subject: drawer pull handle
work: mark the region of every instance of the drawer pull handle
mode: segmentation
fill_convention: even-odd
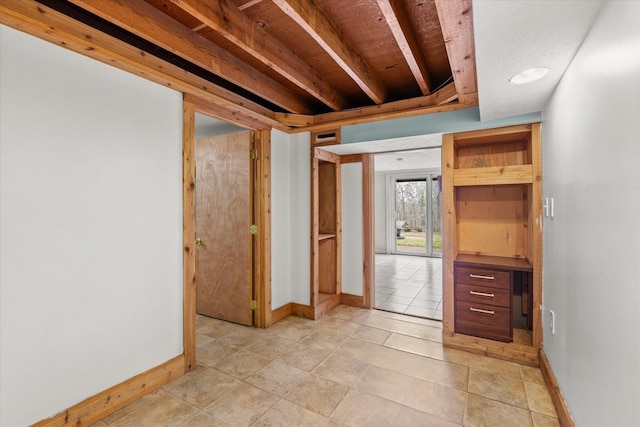
[[[472,278],[480,279],[493,280],[495,279],[494,276],[487,276],[483,275],[469,274],[469,277]]]
[[[475,312],[487,314],[493,315],[496,313],[492,310],[489,310],[477,309],[473,307],[470,307],[470,311]]]
[[[495,296],[496,295],[492,293],[488,293],[473,291],[469,291],[470,294],[473,295],[485,297],[489,297],[494,298]]]

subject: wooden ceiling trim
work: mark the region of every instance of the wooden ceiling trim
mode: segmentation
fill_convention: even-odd
[[[314,121],[314,116],[310,115],[306,115],[283,113],[275,113],[277,119],[281,124],[290,128],[305,128],[313,125]]]
[[[248,90],[288,111],[305,114],[311,112],[308,106],[298,100],[297,95],[278,82],[272,79],[191,30],[142,0],[69,0],[73,3],[159,46],[243,88]]]
[[[440,105],[429,105],[413,109],[401,110],[362,116],[346,117],[332,122],[312,124],[307,126],[299,127],[289,127],[287,133],[296,133],[308,131],[324,131],[333,129],[337,126],[342,126],[355,125],[394,119],[452,111],[462,109],[470,108],[474,104],[462,104],[458,102]],[[279,119],[281,115],[286,113],[276,113],[276,118]]]
[[[431,95],[373,106],[328,113],[312,116],[296,115],[276,112],[275,117],[282,125],[289,126],[290,132],[313,131],[329,129],[347,125],[352,125],[384,120],[422,115],[468,108],[477,105],[477,103],[464,104],[457,102],[450,102],[458,97],[454,83],[453,82]]]
[[[238,111],[234,111],[202,98],[191,94],[185,94],[184,100],[195,105],[196,111],[225,121],[242,127],[254,130],[269,130],[272,126],[260,120],[255,117],[251,117]]]
[[[455,84],[460,102],[467,104],[478,102],[476,75],[475,48],[474,44],[472,4],[471,0],[452,1],[448,0],[435,0],[438,15]]]
[[[386,88],[380,79],[372,73],[371,69],[357,52],[341,36],[341,32],[312,0],[272,0],[284,13],[290,17],[316,41],[330,56],[356,83],[376,104],[383,104],[387,97]]]
[[[287,47],[256,24],[232,3],[219,1],[205,2],[197,0],[171,0],[172,3],[210,27],[238,47],[242,49],[281,75],[335,110],[340,110],[347,105],[346,99],[326,82],[306,63]]]
[[[457,96],[455,86],[451,83],[433,94],[421,97],[391,102],[385,104],[322,114],[314,115],[314,125],[341,120],[350,120],[354,118],[367,117],[373,117],[380,115],[399,114],[410,113],[425,107],[431,108],[445,103],[453,96]]]
[[[194,95],[251,119],[250,127],[257,122],[281,129],[285,127],[276,120],[273,112],[263,107],[187,72],[176,66],[151,55],[43,5],[33,0],[1,0],[0,5],[0,23],[94,59],[181,92]]]
[[[414,77],[424,96],[431,92],[430,85],[430,75],[416,37],[412,29],[412,25],[407,12],[401,1],[397,0],[377,0],[378,5]]]

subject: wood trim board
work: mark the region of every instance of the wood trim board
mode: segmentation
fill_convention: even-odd
[[[492,185],[498,184],[502,182],[509,184],[531,184],[533,180],[533,165],[520,165],[516,166],[505,166],[480,168],[458,169],[454,177],[453,186],[469,186]]]
[[[343,293],[340,298],[341,304],[347,305],[350,306],[362,308],[366,308],[365,303],[366,298],[363,296]]]
[[[310,152],[310,163],[311,161],[310,174],[311,187],[310,196],[310,215],[311,213],[310,224],[311,228],[310,233],[310,253],[311,257],[310,266],[310,306],[314,307],[318,298],[319,278],[319,188],[317,184],[319,177],[319,161],[315,154],[313,148]]]
[[[257,151],[257,162],[255,176],[255,196],[256,200],[255,213],[256,222],[259,231],[257,237],[257,250],[255,263],[256,275],[256,297],[257,301],[256,326],[263,328],[269,327],[272,321],[271,296],[271,136],[269,130],[257,132],[255,147]]]
[[[52,417],[33,424],[34,427],[54,427],[73,426],[78,427],[87,426],[101,419],[145,395],[150,393],[181,376],[185,373],[185,361],[184,355],[180,355],[168,361],[84,400]]]
[[[196,311],[195,305],[196,301],[196,257],[195,242],[196,238],[195,225],[195,125],[195,108],[193,104],[188,102],[183,102],[183,338],[185,369],[186,373],[196,367],[195,317]]]
[[[362,154],[362,163],[363,205],[363,296],[364,308],[371,309],[373,304],[373,300],[372,289],[374,289],[375,279],[375,240],[374,236],[375,220],[375,206],[374,195],[375,181],[374,158],[372,154]]]
[[[502,342],[458,333],[446,334],[443,331],[443,344],[448,347],[495,358],[535,367],[539,367],[538,353],[537,349],[527,345],[512,343],[506,344]]]
[[[542,244],[542,172],[541,123],[533,123],[531,126],[531,146],[532,148],[531,159],[533,166],[533,182],[539,185],[532,185],[531,196],[531,213],[533,222],[528,225],[534,229],[532,236],[532,252],[530,255],[534,258],[533,267],[533,321],[532,342],[534,347],[542,349],[542,318],[543,270],[542,265],[543,261]]]
[[[540,353],[540,368],[544,379],[548,389],[561,426],[564,427],[575,427],[575,425],[565,400],[560,391],[554,374],[543,350],[541,348]]]
[[[335,239],[336,243],[335,270],[336,279],[335,292],[338,295],[342,293],[342,183],[342,178],[341,180],[342,171],[340,157],[337,155],[337,161],[335,165],[335,181],[336,185],[335,189],[336,211],[335,215],[336,219],[335,225],[336,229],[336,234]],[[327,308],[326,312],[337,305],[337,304]]]
[[[324,299],[314,307],[313,320],[317,320],[323,315],[332,309],[338,306],[341,302],[341,298],[342,294],[341,293],[331,294],[328,298]]]
[[[276,309],[272,310],[271,315],[271,326],[289,316],[292,314],[292,310],[291,303],[288,303]]]
[[[442,263],[443,267],[443,306],[443,337],[453,336],[454,328],[454,291],[453,286],[445,286],[454,283],[453,262],[456,255],[456,240],[450,237],[455,235],[456,223],[456,213],[455,192],[453,184],[454,174],[454,141],[452,133],[443,135],[441,152],[442,162],[442,195],[443,199],[442,212],[442,219],[443,235],[446,239],[443,243]]]
[[[308,319],[315,320],[315,312],[314,307],[297,303],[291,303],[291,315]]]

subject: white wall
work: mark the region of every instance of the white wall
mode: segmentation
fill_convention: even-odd
[[[202,138],[236,133],[246,131],[246,129],[201,113],[196,112],[195,115],[194,131],[196,140]]]
[[[640,115],[640,2],[606,2],[595,23],[543,113],[543,134],[544,196],[555,198],[555,218],[544,220],[544,349],[577,426],[637,426],[640,421],[640,197],[640,142],[637,123]],[[549,308],[556,312],[556,334],[550,333]]]
[[[342,293],[363,296],[363,200],[362,163],[346,163],[341,166],[341,171],[342,235]]]
[[[3,26],[0,30],[0,283],[0,368],[2,375],[0,390],[0,424],[7,427],[27,425],[52,415],[95,394],[182,353],[182,213],[181,174],[182,109],[181,94]]]
[[[271,155],[272,185],[271,193],[272,201],[272,308],[275,309],[290,302],[295,302],[306,305],[310,304],[310,160],[309,156],[310,136],[309,132],[289,135],[274,129],[272,133],[272,151]]]
[[[388,220],[387,215],[387,200],[388,196],[387,185],[387,173],[376,173],[375,176],[374,210],[375,232],[375,253],[385,254],[388,253],[387,244],[387,224]]]
[[[273,129],[271,136],[271,210],[272,223],[271,227],[272,255],[272,310],[290,302],[291,298],[291,277],[292,273],[291,260],[292,239],[291,214],[291,179],[290,175],[291,153],[289,135]]]
[[[291,147],[291,197],[291,225],[292,229],[291,254],[292,272],[291,277],[292,283],[291,302],[309,305],[310,303],[310,224],[310,133],[303,133],[290,135]]]

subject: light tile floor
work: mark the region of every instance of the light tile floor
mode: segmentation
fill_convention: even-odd
[[[241,326],[201,316],[197,317],[197,369],[98,422],[94,426],[458,426],[559,426],[550,397],[539,369],[442,347],[440,322],[381,311],[339,306],[317,321],[290,317],[265,330]]]
[[[442,320],[442,259],[416,256],[375,254],[375,307],[384,310],[438,320]]]

